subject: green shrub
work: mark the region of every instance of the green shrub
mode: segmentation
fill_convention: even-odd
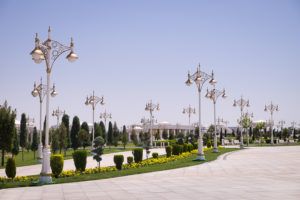
[[[137,163],[142,161],[143,157],[143,149],[141,148],[136,148],[138,149],[134,149],[132,152],[132,153],[134,157],[134,161]]]
[[[195,149],[198,149],[198,142],[195,142],[193,145],[194,150]]]
[[[209,148],[212,146],[212,140],[208,140],[206,145],[208,149]]]
[[[76,151],[72,154],[75,166],[77,171],[85,171],[87,160],[87,153],[88,155],[87,151],[83,150],[78,150]]]
[[[191,152],[194,148],[192,144],[188,144],[187,149],[188,147],[188,152]]]
[[[176,144],[172,146],[172,154],[175,155],[180,155],[182,151],[183,147],[184,146]]]
[[[166,152],[166,156],[169,157],[171,156],[172,152],[172,147],[170,146],[166,146],[165,148]]]
[[[59,154],[55,154],[57,155],[51,155],[50,160],[50,164],[52,172],[52,173],[56,179],[63,170],[64,162],[63,156]]]
[[[152,157],[154,158],[158,158],[158,153],[154,152],[153,154],[152,152]]]
[[[119,170],[123,169],[122,168],[122,165],[124,161],[124,156],[122,155],[114,155],[114,163],[116,164],[116,168]]]
[[[127,162],[130,166],[131,165],[133,161],[133,157],[132,156],[128,156],[127,158]]]
[[[8,178],[12,178],[13,179],[16,175],[16,166],[15,159],[13,158],[8,158],[7,161],[5,171]]]
[[[188,145],[189,144],[185,143],[183,145],[183,152],[187,152],[188,150]]]

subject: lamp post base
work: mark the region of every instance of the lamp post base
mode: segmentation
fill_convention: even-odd
[[[240,145],[240,148],[243,149],[244,149],[244,145]]]
[[[195,159],[192,160],[194,161],[205,161],[206,160],[204,155],[197,155],[197,158]]]
[[[212,152],[213,153],[219,153],[219,152],[217,148],[214,148]]]
[[[43,157],[43,147],[41,142],[38,146],[38,150],[37,161],[38,163],[42,163]]]
[[[52,176],[51,178],[52,171],[50,165],[50,155],[51,157],[50,147],[48,146],[46,146],[43,151],[43,155],[42,170],[40,174],[40,178],[39,183],[52,183]]]

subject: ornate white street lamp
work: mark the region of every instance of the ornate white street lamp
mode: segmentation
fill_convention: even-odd
[[[38,85],[37,86],[35,82],[34,84],[34,88],[32,92],[31,93],[33,97],[35,97],[39,96],[40,104],[40,122],[39,137],[40,139],[38,147],[38,151],[37,162],[41,163],[42,162],[43,154],[42,134],[42,106],[43,100],[46,94],[47,90],[47,85],[44,85],[42,82],[42,77],[40,80],[40,84]],[[50,89],[53,95],[52,95],[53,97],[57,94],[55,90],[55,86],[54,84],[52,88],[50,88]]]
[[[58,106],[58,109],[54,110],[53,111],[52,116],[57,118],[57,130],[59,127],[59,122],[60,116],[65,114],[65,111],[60,110]]]
[[[214,74],[212,71],[212,78],[209,83],[213,85],[213,89],[210,90],[210,92],[207,88],[207,92],[205,96],[205,97],[211,99],[213,101],[214,109],[214,148],[212,152],[214,153],[218,153],[217,140],[217,134],[216,117],[216,105],[217,99],[221,96],[223,97],[221,98],[226,98],[227,96],[225,93],[225,89],[221,90],[215,89],[216,80],[214,78]]]
[[[100,119],[104,119],[105,123],[105,128],[106,126],[106,120],[108,119],[112,119],[112,114],[111,113],[107,113],[105,109],[105,112],[104,113],[100,113]]]
[[[198,111],[199,117],[199,131],[198,144],[198,148],[197,159],[196,157],[195,161],[201,161],[205,160],[205,157],[203,149],[203,140],[201,120],[201,94],[202,88],[204,84],[207,80],[212,78],[212,75],[210,75],[200,70],[200,63],[199,65],[196,72],[191,75],[190,74],[188,71],[188,80],[184,83],[188,86],[189,86],[193,83],[191,82],[194,81],[198,89],[199,101],[199,113]]]
[[[94,113],[96,105],[99,103],[102,105],[106,104],[105,103],[104,101],[104,97],[99,97],[94,95],[94,90],[93,93],[90,97],[87,96],[85,103],[86,106],[91,105],[92,107],[92,116],[93,114],[92,119],[93,119],[92,132],[92,149],[95,149],[93,148],[94,146]]]
[[[265,112],[270,111],[271,116],[270,127],[271,140],[271,144],[272,146],[274,145],[273,136],[273,123],[274,125],[273,118],[273,112],[275,111],[279,111],[279,107],[278,105],[274,105],[271,101],[271,104],[269,105],[265,105],[265,109],[264,110]]]
[[[241,133],[240,142],[240,148],[244,148],[243,139],[243,129],[242,122],[243,114],[243,110],[245,106],[250,107],[249,100],[242,99],[244,98],[241,95],[241,99],[237,100],[234,100],[234,104],[233,105],[234,107],[239,106],[240,108],[241,113],[240,122]]]
[[[50,92],[50,75],[53,66],[58,57],[64,53],[69,51],[70,52],[67,56],[68,61],[71,62],[77,61],[78,57],[73,51],[73,47],[74,45],[71,37],[71,42],[70,46],[66,46],[56,41],[51,39],[50,34],[51,36],[51,31],[49,26],[48,33],[48,38],[43,42],[41,44],[38,38],[38,34],[36,34],[35,42],[35,46],[34,50],[30,53],[35,63],[39,64],[45,60],[46,66],[47,79],[46,98],[46,119],[45,142],[45,146],[43,152],[43,159],[42,168],[40,176],[40,180],[39,182],[43,183],[47,183],[52,182],[51,174],[50,161],[50,155],[51,155],[49,143],[49,114]],[[54,92],[52,91],[51,95],[53,96]]]
[[[190,134],[190,119],[192,114],[196,114],[196,111],[194,107],[193,109],[190,105],[186,108],[183,108],[183,112],[181,113],[186,114],[188,114],[189,124],[189,130],[188,128]]]
[[[150,147],[154,146],[153,145],[153,126],[152,128],[154,121],[153,111],[155,110],[159,111],[160,109],[158,102],[157,104],[152,103],[152,99],[150,102],[146,104],[145,109],[145,110],[150,112],[150,122],[149,120],[150,124]]]

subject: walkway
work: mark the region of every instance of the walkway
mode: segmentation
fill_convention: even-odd
[[[41,164],[36,164],[38,165],[33,165],[21,167],[17,167],[17,176],[25,176],[36,175],[40,174],[42,166]],[[127,163],[127,157],[129,156],[133,156],[131,151],[127,151],[123,152],[120,152],[102,155],[101,167],[108,166],[114,166],[115,164],[113,160],[114,155],[118,154],[119,155],[124,155],[124,162]],[[69,159],[64,161],[64,170],[68,170],[72,169],[75,170],[75,167],[73,159]],[[87,168],[92,168],[97,167],[97,162],[93,159],[92,155],[87,158]],[[151,149],[151,154],[150,152],[149,157],[152,157],[152,152],[156,152],[160,154],[158,155],[165,154],[165,149],[163,148],[158,148],[156,149]],[[4,169],[0,169],[0,176],[6,176],[5,169],[4,167]],[[146,158],[146,153],[144,149],[143,156],[145,160]]]
[[[63,199],[67,200],[72,199],[100,199],[104,200],[111,199],[150,199],[148,200],[165,199],[179,200],[186,199],[199,199],[203,200],[210,199],[293,199],[299,199],[300,195],[300,146],[294,146],[290,147],[266,147],[252,148],[227,154],[220,156],[218,160],[204,164],[183,168],[158,172],[101,180],[43,186],[0,190],[0,200],[17,199],[27,200],[28,199]]]

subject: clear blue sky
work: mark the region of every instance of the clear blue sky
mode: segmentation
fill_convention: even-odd
[[[34,47],[34,36],[37,31],[41,40],[46,39],[48,26],[52,26],[52,38],[69,45],[71,35],[74,39],[76,52],[79,56],[79,60],[73,64],[64,59],[66,55],[62,56],[56,64],[51,75],[51,83],[56,82],[58,97],[51,98],[50,111],[58,107],[67,111],[71,118],[77,114],[81,121],[92,122],[92,109],[84,105],[85,97],[94,90],[97,95],[104,95],[107,105],[96,107],[96,120],[99,121],[99,113],[105,109],[113,114],[113,121],[117,121],[118,125],[138,123],[143,116],[148,117],[149,113],[144,111],[145,103],[151,99],[161,104],[161,110],[155,114],[159,121],[187,124],[187,116],[182,114],[182,108],[190,105],[198,107],[196,86],[185,87],[187,70],[194,71],[200,61],[203,71],[210,72],[214,70],[218,88],[226,88],[228,95],[227,100],[219,99],[217,106],[217,114],[235,125],[240,111],[232,106],[233,99],[242,96],[250,99],[251,106],[248,110],[254,113],[254,120],[269,119],[269,115],[263,111],[265,103],[273,102],[280,105],[280,112],[274,114],[275,121],[285,119],[288,125],[295,119],[300,124],[300,78],[300,1],[253,0],[245,1],[234,0],[222,1],[154,1],[46,1],[8,1],[0,0],[0,104],[6,99],[11,106],[18,109],[18,120],[23,111],[38,120],[39,112],[39,100],[30,96],[34,81],[46,76],[44,63],[39,65],[33,63],[29,54]],[[213,103],[204,97],[203,91],[202,111],[203,125],[210,125],[213,121]],[[51,125],[57,121],[51,116]],[[193,115],[192,122],[196,121],[197,117]],[[207,83],[204,88],[209,87]]]

